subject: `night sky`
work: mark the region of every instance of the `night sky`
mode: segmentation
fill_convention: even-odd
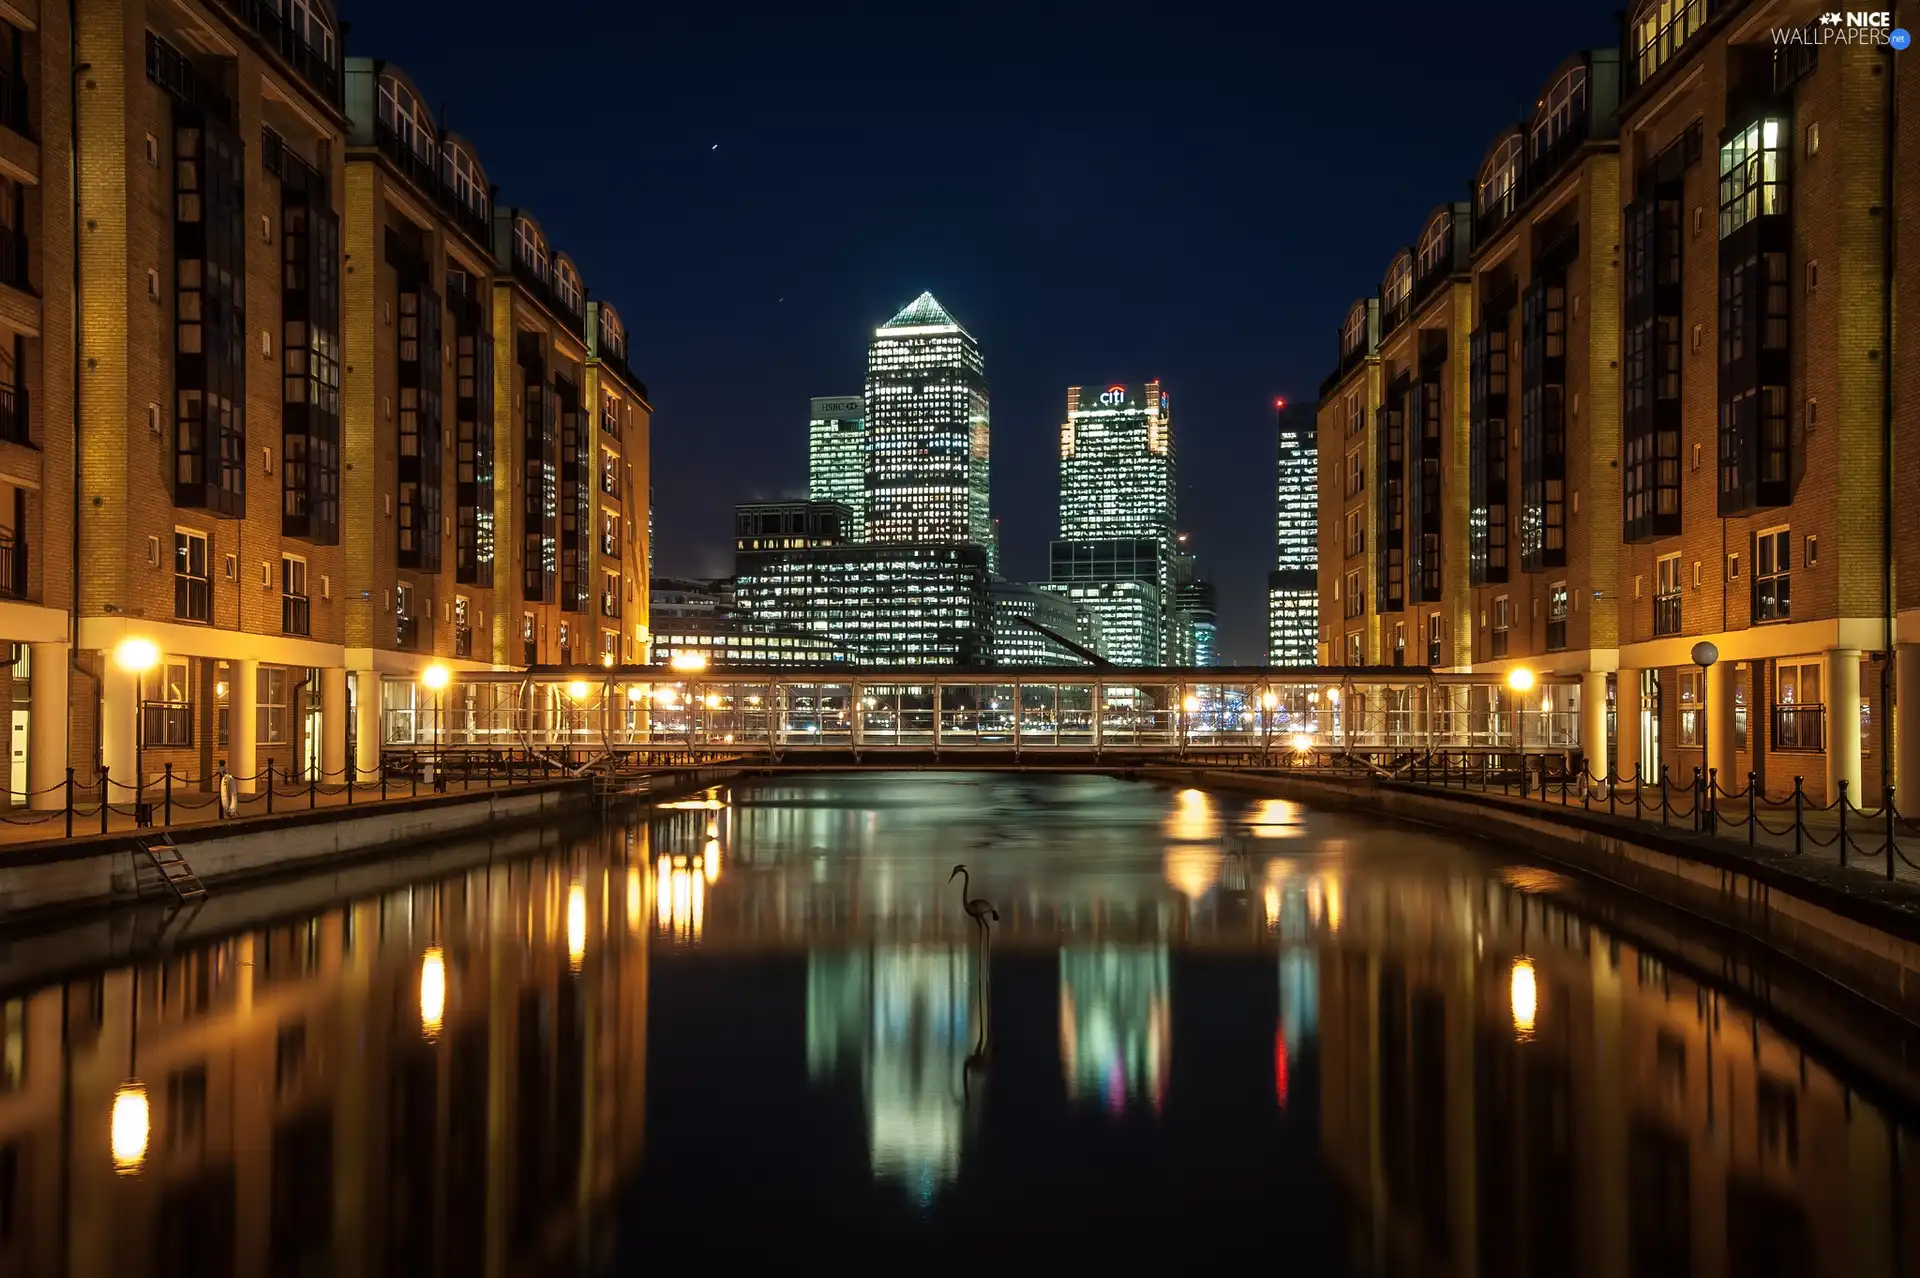
[[[870,330],[927,288],[981,341],[992,398],[992,490],[1007,575],[1042,580],[1056,523],[1057,434],[1068,384],[1162,379],[1170,395],[1182,483],[1182,526],[1220,592],[1225,657],[1263,660],[1265,573],[1273,556],[1273,397],[1311,400],[1335,360],[1335,327],[1440,200],[1461,198],[1494,133],[1527,105],[1568,52],[1617,42],[1613,0],[1377,0],[1373,4],[1104,7],[1094,16],[1046,9],[892,3],[865,8],[504,0],[343,0],[347,52],[403,66],[450,127],[472,140],[503,202],[526,206],[629,326],[631,361],[653,400],[656,569],[661,576],[729,574],[733,502],[805,494],[808,398],[861,392]]]

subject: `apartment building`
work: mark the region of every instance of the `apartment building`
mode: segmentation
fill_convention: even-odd
[[[1321,446],[1322,540],[1323,660],[1392,663],[1399,634],[1420,635],[1427,592],[1471,602],[1434,608],[1443,642],[1405,663],[1581,675],[1577,739],[1590,765],[1685,783],[1704,765],[1737,791],[1750,771],[1776,796],[1801,782],[1815,803],[1846,790],[1855,802],[1876,803],[1891,775],[1894,571],[1903,552],[1920,565],[1920,519],[1894,520],[1886,494],[1912,398],[1894,398],[1888,208],[1917,200],[1895,157],[1893,54],[1870,38],[1820,44],[1816,12],[1784,0],[1648,0],[1625,13],[1621,47],[1577,54],[1547,76],[1527,118],[1500,132],[1469,184],[1464,419],[1456,383],[1442,383],[1440,582],[1422,581],[1427,436],[1412,426],[1417,386],[1393,392],[1426,340],[1394,342],[1407,257],[1397,257],[1378,293],[1349,310],[1318,414]],[[1910,697],[1915,716],[1908,776],[1920,775],[1920,697]],[[1706,668],[1692,660],[1702,639],[1719,653]],[[1464,529],[1447,500],[1465,489]]]
[[[0,172],[0,641],[11,720],[13,801],[60,807],[70,766],[85,794],[106,767],[115,803],[130,802],[136,771],[150,784],[233,772],[249,790],[275,775],[342,774],[351,756],[364,769],[378,762],[382,678],[446,666],[645,660],[648,403],[627,363],[625,329],[524,210],[499,206],[473,143],[443,131],[399,67],[343,55],[340,25],[325,0],[88,0],[70,33],[65,5],[14,4],[1,9]]]

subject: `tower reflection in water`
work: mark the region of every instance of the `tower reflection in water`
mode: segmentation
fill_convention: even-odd
[[[1164,1102],[1171,1040],[1169,959],[1165,945],[1145,947],[1099,946],[1061,950],[1059,1014],[1062,1068],[1070,1101],[1096,1100],[1115,1114],[1142,1103],[1157,1112]]]

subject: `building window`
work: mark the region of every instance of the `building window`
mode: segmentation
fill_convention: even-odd
[[[292,555],[282,555],[283,632],[289,635],[306,636],[310,634],[310,603],[307,578],[308,566],[305,559]]]
[[[1818,560],[1818,538],[1809,534],[1805,539],[1803,552],[1804,566],[1809,569],[1817,566]]]
[[[1660,557],[1657,563],[1654,603],[1653,632],[1656,636],[1680,634],[1682,627],[1682,562],[1679,553]]]
[[[1365,487],[1365,465],[1362,450],[1357,450],[1347,455],[1345,487],[1345,496],[1352,497],[1361,494]]]
[[[245,261],[248,243],[245,226],[243,149],[238,137],[214,114],[176,104],[174,209],[175,307],[174,379],[176,398],[174,500],[178,506],[207,509],[227,518],[245,515],[246,308]]]
[[[1508,312],[1483,316],[1483,326],[1471,333],[1469,357],[1469,576],[1474,586],[1508,581]]]
[[[1783,527],[1762,532],[1756,536],[1754,555],[1753,594],[1753,615],[1756,622],[1784,620],[1790,617],[1790,596],[1791,538],[1790,529]]]
[[[389,258],[402,268],[397,369],[399,394],[397,535],[400,566],[432,573],[441,568],[443,474],[441,302],[423,274],[410,276],[408,271],[425,267],[389,233]]]
[[[1365,429],[1365,417],[1360,394],[1356,391],[1348,393],[1345,400],[1346,410],[1346,436],[1351,439]]]
[[[447,164],[451,179],[451,187],[459,203],[484,223],[490,216],[488,186],[487,179],[476,158],[463,146],[455,144],[448,148]]]
[[[604,514],[603,519],[601,542],[601,552],[604,557],[620,558],[619,530],[621,522],[619,516],[612,514]]]
[[[1524,294],[1522,326],[1522,508],[1520,526],[1522,566],[1528,571],[1566,566],[1566,287],[1564,270],[1551,270],[1534,279]]]
[[[1680,489],[1682,270],[1681,212],[1684,170],[1675,147],[1668,147],[1640,178],[1646,189],[1625,211],[1625,326],[1623,349],[1624,537],[1629,542],[1646,541],[1680,532]]]
[[[1366,526],[1364,510],[1349,511],[1346,517],[1346,530],[1345,553],[1346,557],[1354,557],[1364,554],[1366,547]]]
[[[1411,255],[1403,251],[1396,256],[1381,286],[1382,308],[1387,313],[1383,317],[1383,327],[1391,325],[1404,318],[1406,308],[1411,298],[1413,283],[1413,263]]]
[[[619,632],[614,630],[602,630],[603,642],[602,654],[603,664],[608,664],[618,661],[619,653]]]
[[[1361,583],[1361,574],[1358,570],[1347,573],[1343,603],[1345,617],[1351,619],[1363,615],[1365,601]]]
[[[429,113],[406,85],[387,74],[379,81],[378,122],[388,130],[409,153],[432,168],[435,164],[437,149],[434,128]]]
[[[455,334],[456,403],[456,581],[484,587],[493,585],[495,550],[494,453],[494,350],[486,307],[477,294],[476,281],[462,271],[449,274],[448,296]]]
[[[1497,596],[1494,602],[1491,635],[1491,659],[1503,659],[1508,655],[1511,619],[1511,608],[1509,596]]]
[[[1359,350],[1365,337],[1366,313],[1366,303],[1357,303],[1350,311],[1344,326],[1341,345],[1343,357]]]
[[[338,543],[340,462],[340,222],[330,207],[326,179],[280,149],[282,236],[282,534],[327,546]]]
[[[256,732],[258,745],[283,745],[288,743],[290,735],[289,671],[285,667],[262,666],[256,672],[257,703],[256,710]]]
[[[1351,667],[1357,667],[1361,665],[1364,657],[1362,635],[1356,632],[1346,636],[1346,664]]]
[[[1531,158],[1538,160],[1583,122],[1586,114],[1588,93],[1588,74],[1586,66],[1577,66],[1563,74],[1541,101],[1532,129],[1531,142]]]
[[[1643,83],[1673,56],[1687,40],[1704,25],[1707,5],[1706,0],[1647,0],[1634,14],[1629,24],[1629,35],[1636,84]]]
[[[174,551],[176,586],[176,619],[204,623],[210,620],[211,586],[207,538],[204,534],[176,529],[174,536]]]
[[[600,490],[606,495],[618,497],[619,457],[610,450],[602,449],[601,453],[600,466]]]
[[[1780,121],[1770,119],[1752,122],[1721,147],[1719,187],[1719,235],[1723,240],[1756,218],[1784,213],[1786,190],[1782,138],[1785,132]]]
[[[1817,751],[1824,750],[1823,666],[1819,660],[1781,661],[1776,665],[1773,745],[1779,750]]]
[[[1451,264],[1453,229],[1451,211],[1444,209],[1431,219],[1418,244],[1416,269],[1417,277],[1423,282]]]
[[[1569,596],[1567,584],[1562,581],[1553,583],[1549,587],[1547,634],[1546,646],[1549,651],[1565,651],[1568,640]]]
[[[562,260],[557,262],[554,272],[554,291],[560,306],[569,313],[577,315],[581,313],[583,305],[583,290],[578,274],[569,262]]]
[[[1683,668],[1678,672],[1679,694],[1677,745],[1699,747],[1703,740],[1703,673],[1697,669]]]
[[[620,591],[621,581],[619,574],[614,572],[604,572],[603,577],[603,587],[601,601],[601,615],[611,618],[621,617],[621,595]]]
[[[193,712],[189,664],[184,661],[162,661],[156,675],[147,675],[147,698],[142,706],[143,730],[146,745],[154,747],[184,747],[193,745]]]
[[[22,444],[30,444],[28,397],[23,376],[26,365],[25,338],[15,334],[10,341],[0,337],[0,439]]]
[[[288,15],[288,29],[293,36],[327,68],[335,66],[336,40],[334,29],[319,0],[291,0]],[[275,2],[272,7],[278,12],[280,5]]]
[[[1513,212],[1517,202],[1522,146],[1520,136],[1512,135],[1502,140],[1483,167],[1477,183],[1477,214],[1490,228],[1497,225]]]
[[[534,614],[523,614],[521,631],[523,650],[523,664],[530,666],[538,664],[538,643],[536,623]]]
[[[394,595],[396,627],[395,641],[397,647],[403,650],[410,650],[415,647],[419,637],[418,622],[413,609],[413,588],[410,584],[402,583],[396,586]]]
[[[528,218],[516,219],[514,244],[516,260],[526,266],[536,280],[543,284],[548,282],[550,273],[550,262],[546,242]]]
[[[454,639],[454,655],[459,658],[471,658],[473,654],[473,633],[470,621],[470,604],[467,596],[460,595],[455,598],[453,609]]]
[[[1426,619],[1426,664],[1430,667],[1436,667],[1442,664],[1443,656],[1442,652],[1443,618],[1441,613],[1430,613]]]

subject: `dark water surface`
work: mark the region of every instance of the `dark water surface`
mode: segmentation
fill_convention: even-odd
[[[1689,967],[1617,938],[1582,885],[1432,832],[1255,800],[1091,778],[920,774],[760,782],[659,808],[535,857],[475,864],[392,890],[253,922],[52,983],[0,992],[0,1275],[375,1276],[729,1272],[1080,1272],[1150,1264],[1364,1275],[1920,1275],[1920,1181],[1902,1108],[1859,1088],[1860,1070],[1691,970],[1719,970],[1711,937],[1683,937]],[[949,869],[959,861],[998,914],[987,965]]]

